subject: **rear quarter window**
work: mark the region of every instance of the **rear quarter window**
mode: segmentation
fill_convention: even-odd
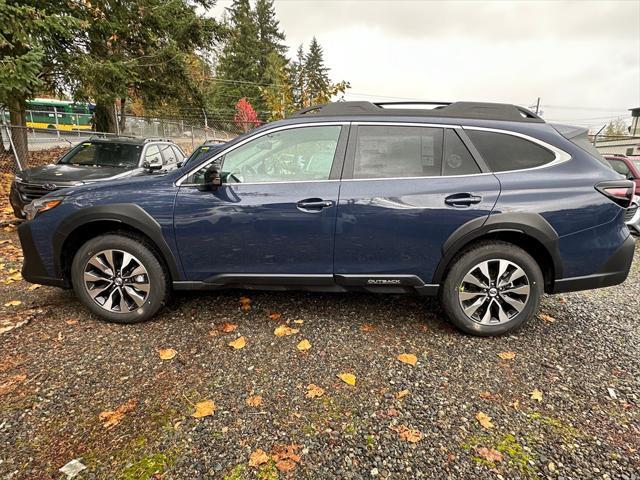
[[[539,145],[523,138],[512,135],[488,131],[465,129],[466,133],[482,156],[488,167],[494,172],[500,172],[533,168],[542,166],[551,162],[556,158],[554,153]]]

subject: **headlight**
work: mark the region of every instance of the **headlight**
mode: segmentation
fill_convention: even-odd
[[[31,220],[41,213],[54,208],[61,204],[63,200],[63,197],[42,197],[44,198],[37,199],[33,201],[26,206],[24,210],[27,218],[27,220]]]
[[[14,179],[16,183],[26,183],[24,179],[18,175],[15,175]]]

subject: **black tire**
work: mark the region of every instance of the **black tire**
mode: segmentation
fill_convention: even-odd
[[[71,277],[74,290],[80,301],[96,315],[110,322],[128,324],[138,323],[150,319],[163,305],[166,301],[170,290],[167,274],[158,258],[154,254],[152,248],[144,243],[142,239],[116,234],[108,234],[91,239],[81,246],[74,257],[71,268]],[[96,302],[89,293],[84,280],[84,273],[88,263],[97,253],[108,250],[118,250],[133,255],[146,270],[146,276],[149,286],[147,297],[141,305],[131,312],[118,312],[107,310]]]
[[[476,244],[453,261],[440,292],[441,303],[450,321],[460,330],[466,333],[478,336],[495,336],[514,331],[520,327],[537,313],[544,290],[544,279],[540,268],[536,261],[524,250],[510,243],[499,241],[489,241]],[[525,272],[529,285],[529,296],[523,309],[509,320],[495,325],[482,324],[466,315],[460,303],[461,287],[464,277],[476,266],[483,261],[503,259],[513,263]]]

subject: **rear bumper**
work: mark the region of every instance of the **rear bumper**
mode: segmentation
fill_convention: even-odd
[[[622,283],[626,280],[633,260],[635,245],[635,240],[629,235],[623,243],[609,259],[600,272],[591,275],[561,279],[555,280],[553,288],[550,293],[561,293],[573,291],[585,290],[613,286]]]
[[[22,277],[28,282],[59,287],[68,288],[69,286],[63,278],[52,277],[47,271],[38,252],[33,239],[30,227],[29,222],[25,222],[18,227],[18,232],[24,258],[22,272]]]

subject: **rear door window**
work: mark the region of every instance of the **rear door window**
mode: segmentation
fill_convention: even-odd
[[[523,138],[508,134],[481,130],[464,129],[492,172],[499,172],[539,167],[552,162],[555,158],[554,153],[539,145]]]
[[[360,125],[357,130],[357,135],[355,149],[355,159],[353,177],[357,179],[376,178],[396,178],[409,177],[440,176],[442,168],[442,156],[443,130],[439,128],[406,126],[394,126]]]

